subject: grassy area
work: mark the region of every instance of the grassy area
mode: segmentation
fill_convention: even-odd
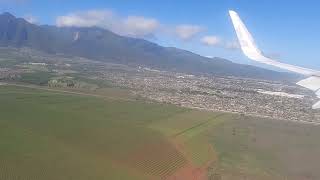
[[[168,139],[160,133],[147,127],[152,122],[168,118],[177,114],[183,113],[187,110],[168,105],[146,104],[141,102],[111,101],[91,97],[72,95],[65,95],[57,93],[25,88],[21,88],[9,86],[0,86],[0,107],[1,111],[0,130],[0,179],[62,179],[146,179],[150,176],[160,177],[169,175],[183,165],[186,161],[183,156]],[[145,160],[144,155],[149,154]]]
[[[210,162],[213,179],[320,179],[318,168],[320,144],[317,138],[320,134],[320,127],[280,121],[249,117],[225,113],[204,112],[168,105],[135,101],[126,101],[124,97],[130,97],[127,91],[119,91],[112,89],[103,89],[89,92],[112,97],[112,99],[50,91],[10,86],[0,86],[0,179],[13,180],[46,179],[51,180],[67,180],[74,179],[78,180],[101,179],[123,180],[128,179],[165,179],[190,162],[197,167],[206,167]]]
[[[114,85],[112,84],[113,83],[106,80],[96,79],[92,79],[84,77],[78,74],[72,74],[71,76],[75,78],[75,80],[85,82],[92,84],[94,84],[100,87],[101,88],[107,88],[114,87]]]
[[[185,154],[198,166],[204,166],[207,162],[211,163],[210,173],[212,179],[242,180],[243,179],[253,180],[260,179],[264,180],[273,179],[320,179],[320,173],[317,169],[320,158],[318,155],[320,151],[320,142],[317,140],[320,135],[320,126],[309,125],[291,122],[251,117],[236,114],[218,113],[212,113],[196,111],[192,111],[174,116],[162,121],[158,121],[151,124],[152,128],[156,129],[169,137],[173,137],[183,144]]]
[[[317,140],[320,135],[320,127],[318,126],[282,121],[243,116],[227,120],[207,132],[207,136],[217,153],[219,158],[219,162],[214,171],[219,173],[219,176],[225,179],[285,179],[292,179],[296,180],[303,179],[320,179],[320,173],[317,165],[320,160],[319,151],[320,153],[320,142]]]
[[[1,58],[0,59],[0,67],[5,68],[9,68],[14,66],[20,63],[21,63],[21,61],[13,59]]]
[[[217,113],[201,111],[196,111],[190,110],[188,112],[171,117],[165,120],[159,121],[152,123],[150,127],[158,130],[167,136],[173,138],[177,141],[183,145],[185,154],[189,157],[192,162],[198,166],[205,166],[208,162],[217,160],[217,155],[213,147],[209,142],[207,135],[207,131],[210,131],[217,126],[222,123],[227,119],[234,118],[234,115],[225,113]]]
[[[21,78],[18,79],[19,82],[27,83],[31,84],[40,85],[47,85],[49,80],[55,76],[51,73],[42,71],[35,71],[37,72],[27,73],[21,74]]]

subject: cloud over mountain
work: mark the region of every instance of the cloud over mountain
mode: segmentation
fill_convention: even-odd
[[[196,35],[204,30],[204,28],[200,26],[196,25],[192,25],[184,24],[185,25],[180,25],[176,26],[175,30],[175,34],[181,39],[184,40],[188,40],[195,36]]]
[[[215,46],[220,44],[221,43],[221,39],[217,36],[204,36],[201,40],[202,43],[209,46]]]
[[[153,18],[149,18],[141,16],[135,16],[121,17],[117,15],[113,12],[109,10],[90,10],[86,11],[70,13],[66,15],[57,17],[56,21],[56,25],[60,27],[95,27],[93,26],[99,27],[110,30],[118,34],[123,35],[137,37],[142,37],[151,35],[158,30],[160,24],[157,20]]]
[[[182,40],[189,40],[195,36],[206,29],[202,26],[190,24],[183,24],[170,26],[160,22],[157,19],[148,17],[132,15],[124,16],[119,16],[114,12],[110,10],[104,9],[96,9],[93,10],[73,12],[65,15],[59,16],[56,19],[56,25],[60,27],[94,27],[94,26],[110,30],[115,33],[126,36],[137,37],[151,37],[158,33],[176,37]]]
[[[207,36],[205,36],[200,39],[200,42],[204,45],[208,46],[224,48],[224,49],[231,50],[239,49],[240,47],[238,41],[230,41],[222,38],[222,37],[211,35]]]

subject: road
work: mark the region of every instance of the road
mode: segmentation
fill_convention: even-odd
[[[132,101],[136,101],[137,100],[127,98],[115,97],[108,96],[96,94],[82,92],[68,91],[69,90],[56,89],[44,87],[42,87],[34,85],[28,85],[18,84],[8,83],[4,85],[11,86],[27,88],[35,89],[39,90],[43,90],[52,92],[65,93],[71,94],[84,96],[88,96],[100,98],[112,100]]]

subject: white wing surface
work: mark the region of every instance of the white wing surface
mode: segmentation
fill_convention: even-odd
[[[297,84],[304,87],[314,91],[320,99],[320,71],[292,65],[279,62],[270,58],[265,56],[259,49],[255,43],[253,38],[252,36],[236,12],[230,10],[229,13],[237,35],[241,48],[244,54],[249,58],[255,61],[266,64],[281,68],[287,70],[297,73],[312,77],[310,77],[299,82]],[[320,101],[314,105],[313,106],[314,110],[320,108]]]

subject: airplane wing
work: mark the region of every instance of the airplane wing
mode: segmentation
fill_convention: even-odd
[[[309,76],[311,76],[308,78],[298,82],[297,84],[304,87],[314,91],[318,97],[319,99],[320,97],[320,71],[292,65],[279,62],[270,58],[265,56],[259,49],[256,44],[252,36],[236,12],[230,10],[229,13],[234,27],[243,53],[249,58],[255,61],[266,64],[281,68],[287,70],[304,75]],[[317,109],[320,108],[320,101],[313,105],[313,109]]]

